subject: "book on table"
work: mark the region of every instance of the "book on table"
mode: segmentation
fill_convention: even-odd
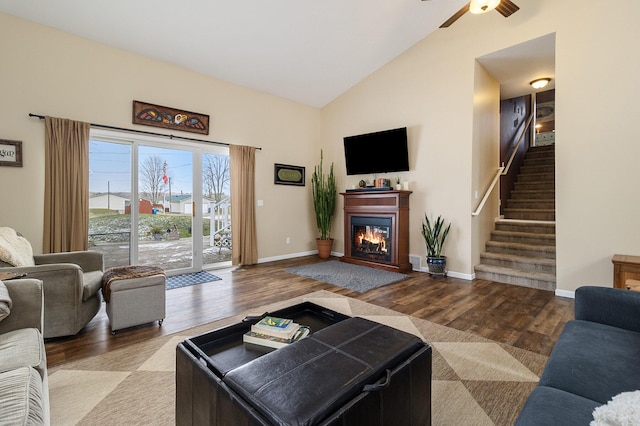
[[[309,327],[300,325],[289,319],[286,319],[267,316],[255,324],[251,326],[251,330],[243,335],[243,342],[250,343],[275,348],[280,348],[303,338],[307,336],[310,331]]]
[[[267,335],[284,339],[291,339],[301,326],[290,319],[288,319],[266,316],[251,327],[251,331],[260,334]]]
[[[263,346],[274,348],[280,348],[302,339],[308,335],[310,331],[309,327],[304,326],[300,326],[295,335],[291,338],[287,339],[265,334],[257,333],[253,331],[249,331],[243,335],[243,342]]]

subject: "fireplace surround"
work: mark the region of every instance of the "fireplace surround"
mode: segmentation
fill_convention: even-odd
[[[412,191],[349,191],[341,194],[344,198],[344,236],[345,246],[342,261],[397,272],[403,272],[411,270],[411,265],[409,261],[409,197]]]

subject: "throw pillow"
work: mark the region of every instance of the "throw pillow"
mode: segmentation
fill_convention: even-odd
[[[640,418],[640,390],[637,391],[624,392],[615,396],[606,404],[596,408],[593,413],[594,419],[589,426],[630,426],[637,425]]]
[[[12,301],[10,297],[7,289],[4,283],[0,280],[0,321],[7,317],[10,313],[12,306]]]
[[[0,260],[10,264],[16,267],[30,266],[34,266],[33,251],[30,243],[13,229],[8,227],[0,227]]]

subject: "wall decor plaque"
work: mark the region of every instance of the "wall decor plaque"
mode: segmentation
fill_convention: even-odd
[[[0,166],[8,166],[21,167],[23,166],[22,153],[22,142],[18,141],[6,140],[0,139]]]
[[[280,164],[275,163],[274,166],[274,184],[289,185],[301,186],[305,186],[305,167]]]
[[[139,124],[170,129],[202,134],[209,135],[209,115],[202,114],[138,101],[133,100],[133,124]]]

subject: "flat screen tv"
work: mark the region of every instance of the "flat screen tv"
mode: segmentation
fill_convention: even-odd
[[[359,135],[344,137],[344,145],[347,175],[352,175],[382,173],[409,171],[408,151],[407,140],[407,127]]]

